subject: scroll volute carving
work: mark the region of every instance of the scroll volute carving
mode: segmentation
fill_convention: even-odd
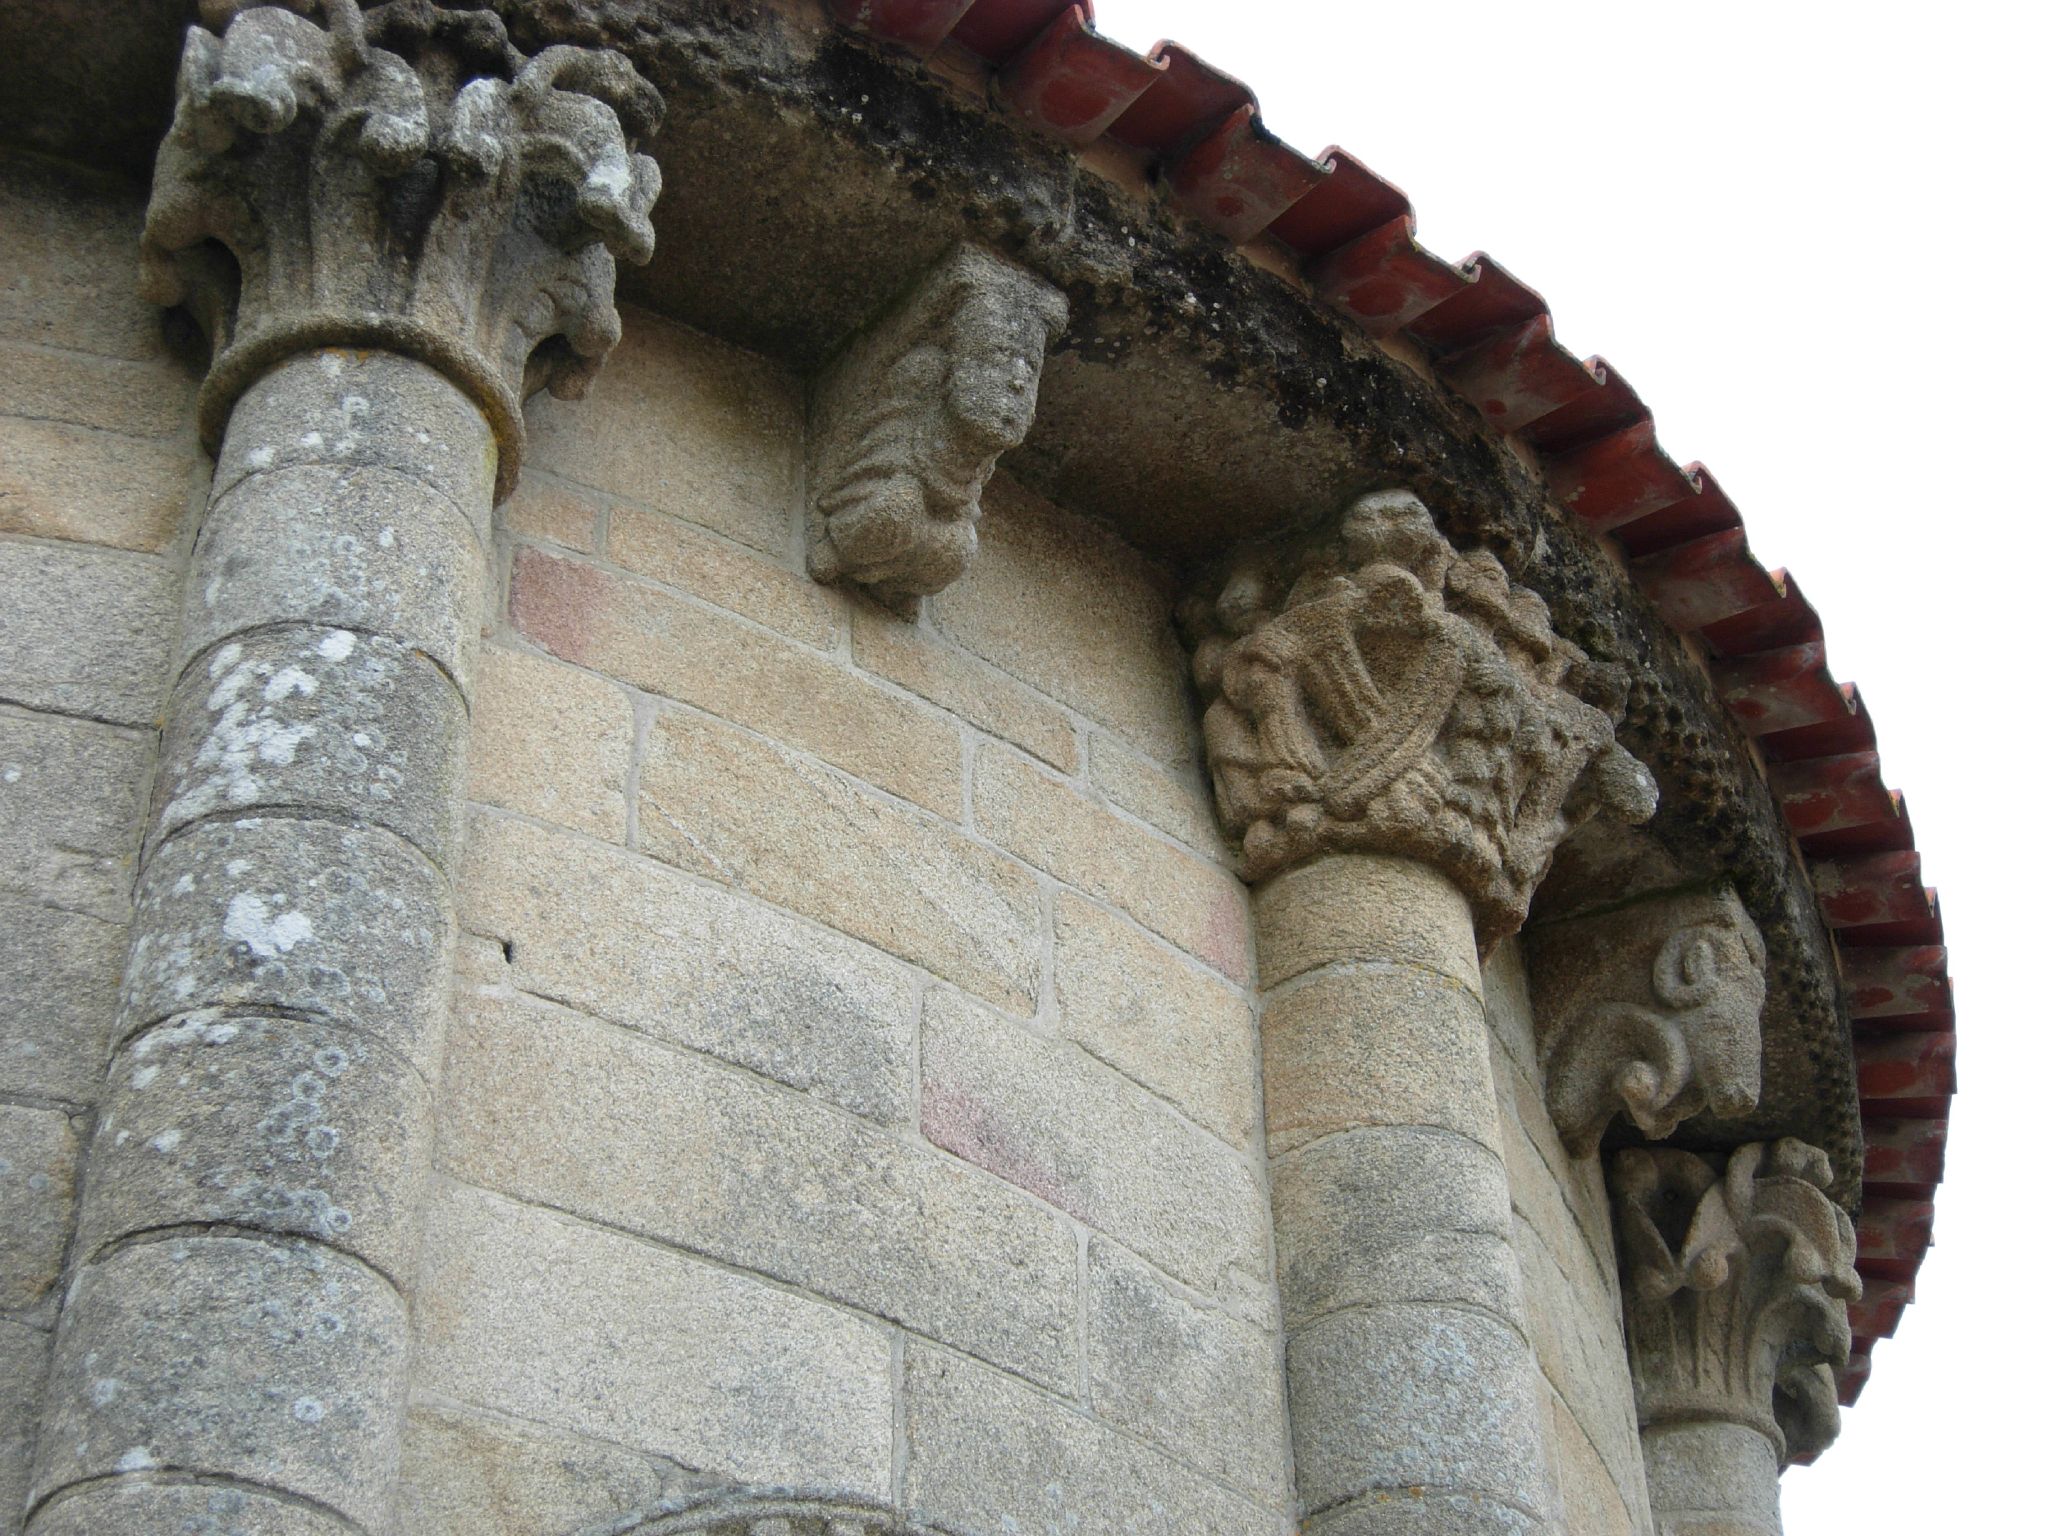
[[[1624,1311],[1640,1422],[1645,1425],[1713,1418],[1747,1424],[1775,1442],[1782,1462],[1823,1451],[1839,1430],[1835,1379],[1851,1347],[1845,1305],[1860,1295],[1853,1222],[1824,1192],[1833,1175],[1825,1153],[1791,1138],[1740,1147],[1723,1161],[1669,1148],[1626,1149],[1616,1154],[1610,1179],[1616,1210],[1617,1243],[1624,1268]]]
[[[1280,546],[1248,549],[1184,605],[1182,619],[1205,709],[1204,735],[1221,818],[1241,846],[1243,874],[1256,881],[1329,850],[1389,853],[1431,862],[1466,892],[1483,946],[1518,928],[1558,842],[1595,813],[1640,823],[1655,810],[1655,788],[1646,769],[1616,743],[1611,714],[1623,703],[1619,678],[1553,632],[1543,600],[1512,582],[1493,555],[1454,552],[1413,494],[1391,491],[1363,497],[1330,533]]]
[[[1731,889],[1716,887],[1654,896],[1613,910],[1534,928],[1525,937],[1537,1038],[1548,1107],[1561,1138],[1575,1157],[1593,1154],[1613,1116],[1624,1113],[1647,1138],[1663,1139],[1687,1118],[1704,1111],[1730,1117],[1754,1110],[1761,1092],[1762,1016],[1766,988],[1764,944],[1759,931]]]
[[[1067,324],[1067,302],[1056,289],[1031,273],[978,246],[960,246],[828,367],[814,388],[811,415],[811,499],[807,521],[810,571],[820,581],[857,584],[900,615],[914,616],[920,597],[944,589],[965,571],[976,549],[981,492],[1000,454],[1022,442],[1033,420],[1046,347]]]

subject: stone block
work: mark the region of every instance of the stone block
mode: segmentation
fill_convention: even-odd
[[[959,649],[927,624],[909,624],[872,602],[856,600],[849,604],[853,658],[859,666],[921,696],[970,725],[1024,749],[1066,773],[1079,767],[1079,737],[1066,712],[995,666]]]
[[[1330,1136],[1274,1161],[1270,1171],[1279,1281],[1291,1328],[1300,1328],[1347,1307],[1422,1299],[1462,1303],[1512,1320],[1520,1317],[1520,1282],[1511,1245],[1511,1214],[1499,1159],[1463,1137],[1425,1128],[1362,1129]]]
[[[50,710],[144,728],[155,726],[163,704],[176,633],[179,572],[159,560],[101,550],[0,540],[0,698],[29,708]]]
[[[1182,649],[1171,622],[1171,581],[1107,529],[1047,503],[999,471],[984,488],[979,550],[965,577],[928,602],[931,619],[941,635],[1127,740],[1158,761],[1176,767],[1195,761],[1195,717]]]
[[[13,1536],[20,1531],[20,1515],[27,1501],[32,1459],[52,1338],[48,1332],[0,1317],[0,1395],[0,1533]]]
[[[635,731],[631,699],[621,688],[593,675],[528,654],[489,647],[482,651],[472,715],[469,797],[616,843],[624,843],[627,830],[626,791]]]
[[[812,1101],[614,1028],[516,999],[474,994],[464,1000],[442,1086],[442,1161],[457,1176],[763,1273],[909,1327],[1041,1380],[1066,1387],[1075,1376],[1079,1309],[1074,1236],[1068,1223],[992,1179]]]
[[[556,655],[653,693],[710,711],[823,760],[951,820],[961,811],[961,746],[958,728],[941,713],[883,689],[841,661],[650,586],[534,550],[521,550],[515,560],[510,613],[521,634]]]
[[[430,1157],[432,1119],[425,1082],[403,1060],[352,1032],[289,1019],[211,1016],[158,1026],[129,1043],[113,1065],[98,1121],[79,1251],[89,1257],[128,1233],[177,1226],[227,1225],[319,1240],[358,1257],[403,1286],[409,1276],[417,1246],[416,1209]]]
[[[1085,1417],[1073,1407],[983,1366],[913,1341],[905,1349],[904,1388],[908,1453],[903,1499],[913,1517],[959,1530],[1057,1532],[1061,1536],[1282,1536],[1293,1528],[1283,1512],[1256,1504],[1191,1473],[1184,1464]]]
[[[1113,1244],[1098,1238],[1089,1245],[1089,1401],[1102,1418],[1167,1450],[1206,1475],[1270,1505],[1282,1505],[1288,1497],[1283,1364],[1279,1335],[1248,1324],[1211,1305],[1204,1305]]]
[[[1170,771],[1127,745],[1118,737],[1101,731],[1090,737],[1088,779],[1105,799],[1186,845],[1213,862],[1227,865],[1230,859],[1213,801],[1197,767],[1189,766]]]
[[[322,820],[255,817],[194,827],[158,848],[137,888],[138,932],[123,990],[122,1033],[180,1014],[278,1011],[340,1023],[409,1060],[424,1080],[434,1072],[454,927],[447,887],[418,851],[386,832]]]
[[[1264,1196],[1243,1157],[1184,1120],[1165,1103],[1073,1047],[1051,1042],[953,993],[935,992],[926,998],[921,1054],[923,1132],[930,1140],[1124,1243],[1181,1280],[1257,1318],[1270,1312]]]
[[[887,1495],[893,1462],[890,1345],[886,1330],[761,1282],[639,1241],[452,1185],[430,1207],[413,1380],[426,1391],[631,1448],[650,1450],[714,1474],[772,1484],[826,1484],[865,1494]]]
[[[162,1532],[179,1536],[356,1536],[357,1529],[336,1516],[252,1489],[199,1484],[182,1486],[148,1480],[146,1476],[93,1485],[44,1508],[32,1527],[33,1536],[104,1536],[110,1532]]]
[[[642,844],[658,858],[784,906],[887,950],[1008,1008],[1027,1012],[1035,1005],[1040,969],[1040,904],[1037,884],[1028,871],[947,825],[899,806],[730,727],[683,713],[658,716],[650,735],[640,781],[639,827]]]
[[[294,625],[256,632],[227,642],[186,672],[174,689],[152,811],[152,841],[202,817],[281,808],[379,825],[410,841],[445,869],[453,858],[469,719],[462,698],[442,671],[425,658],[384,638],[341,629]]]
[[[405,1390],[404,1305],[382,1278],[325,1247],[197,1235],[138,1243],[83,1269],[72,1285],[51,1371],[32,1494],[39,1499],[78,1482],[161,1468],[290,1490],[372,1527],[388,1502]]]
[[[1073,894],[1061,892],[1055,906],[1054,981],[1059,1033],[1183,1110],[1193,1120],[1240,1146],[1249,1145],[1259,1114],[1254,1016],[1246,995],[1198,967],[1127,920]]]
[[[1515,1209],[1536,1229],[1578,1283],[1584,1281],[1589,1295],[1618,1296],[1612,1217],[1600,1158],[1572,1159],[1564,1149],[1535,1083],[1524,1076],[1504,1050],[1496,1046],[1492,1055],[1504,1155]]]
[[[898,1123],[910,1119],[915,1077],[910,1063],[915,994],[908,968],[876,951],[741,896],[694,881],[659,863],[539,827],[486,814],[473,821],[462,874],[461,922],[503,945],[507,982],[640,1031],[655,1039],[707,1052],[873,1119]]]
[[[20,417],[145,438],[171,436],[187,432],[193,419],[196,391],[188,373],[164,354],[145,361],[101,357],[70,350],[0,341],[0,416]],[[69,339],[58,337],[58,346],[70,346]]]
[[[1301,1536],[1550,1536],[1558,1528],[1533,1513],[1490,1498],[1457,1494],[1440,1494],[1418,1487],[1376,1490],[1304,1521],[1300,1528]]]
[[[975,825],[999,845],[1060,880],[1123,911],[1154,932],[1233,979],[1244,982],[1252,971],[1245,891],[1235,877],[1085,798],[1079,791],[1004,749],[985,747],[976,754],[973,796]]]
[[[1520,935],[1509,935],[1486,958],[1483,965],[1483,987],[1487,1020],[1499,1045],[1530,1080],[1540,1083],[1542,1076],[1535,1039],[1534,1019]]]
[[[1268,1148],[1276,1155],[1315,1137],[1360,1126],[1434,1126],[1465,1137],[1499,1153],[1502,1135],[1489,1063],[1489,1037],[1480,1004],[1469,990],[1433,971],[1344,967],[1317,971],[1267,997],[1261,1013]]]
[[[1364,854],[1335,854],[1322,857],[1263,881],[1252,896],[1262,983],[1267,989],[1322,966],[1348,962],[1376,962],[1434,971],[1468,988],[1477,999],[1483,992],[1470,908],[1459,890],[1429,866],[1408,859]]]
[[[0,850],[0,885],[46,904],[125,926],[141,826],[141,807],[148,790],[151,744],[146,737],[94,722],[0,710]]]
[[[36,1304],[58,1281],[72,1224],[81,1137],[69,1116],[62,1111],[0,1102],[0,1309],[23,1312]]]
[[[382,468],[297,464],[248,478],[212,502],[199,534],[186,601],[180,658],[183,665],[243,631],[279,623],[327,626],[378,635],[430,657],[467,692],[471,687],[477,631],[485,605],[485,558],[470,518],[417,480]]]
[[[663,1491],[660,1476],[648,1459],[619,1448],[463,1409],[455,1404],[413,1401],[404,1439],[397,1527],[402,1536],[558,1536],[651,1506]]]
[[[1533,1513],[1547,1511],[1548,1499],[1531,1364],[1521,1337],[1492,1317],[1451,1306],[1404,1305],[1347,1310],[1290,1336],[1290,1398],[1299,1499],[1310,1514],[1372,1494],[1416,1488],[1475,1496]]]
[[[56,161],[12,154],[0,162],[0,272],[0,333],[20,340],[118,358],[147,359],[162,353],[162,313],[136,292],[135,254],[142,230],[144,203],[140,189],[88,175]]]
[[[1557,1454],[1557,1482],[1564,1529],[1576,1536],[1631,1536],[1654,1528],[1642,1501],[1633,1513],[1613,1474],[1562,1400],[1551,1398],[1552,1441]]]
[[[0,532],[143,552],[164,552],[172,545],[199,483],[202,462],[195,448],[180,442],[129,437],[62,424],[0,415]]]
[[[105,1064],[108,1034],[115,1012],[127,943],[126,925],[39,902],[31,897],[0,889],[0,1014],[0,1083],[7,1091],[81,1107],[93,1102]]]
[[[503,527],[520,538],[549,543],[574,552],[590,554],[598,549],[601,510],[598,497],[582,489],[536,472],[530,466],[523,471],[515,493],[503,503],[497,514]]]
[[[828,649],[836,644],[847,599],[790,568],[708,535],[679,518],[620,504],[611,510],[605,548],[610,560],[621,568],[739,614],[811,646]]]
[[[797,535],[804,421],[800,381],[768,362],[636,308],[623,307],[624,335],[584,400],[569,402],[537,397],[528,407],[529,461],[538,468],[692,521],[778,557],[793,552]]]

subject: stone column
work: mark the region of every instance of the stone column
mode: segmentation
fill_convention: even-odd
[[[1630,1358],[1651,1500],[1662,1536],[1779,1536],[1778,1476],[1792,1457],[1811,1458],[1831,1444],[1839,1428],[1835,1376],[1850,1350],[1845,1303],[1859,1295],[1853,1223],[1824,1193],[1833,1176],[1825,1153],[1790,1138],[1746,1145],[1721,1160],[1672,1149],[1628,1149],[1617,1154],[1611,1171]]]
[[[41,1426],[28,1529],[38,1534],[193,1530],[287,1536],[388,1530],[404,1404],[418,1196],[427,1172],[455,922],[450,889],[463,797],[472,656],[485,610],[491,509],[517,475],[521,396],[535,384],[574,394],[617,339],[613,255],[646,260],[658,174],[630,145],[657,122],[660,100],[618,54],[556,47],[528,60],[488,13],[325,0],[318,21],[282,8],[214,4],[225,31],[187,34],[173,127],[160,151],[144,241],[149,296],[189,307],[211,331],[215,356],[202,392],[202,431],[219,464],[195,551],[139,883],[133,938]]]
[[[1488,556],[1454,554],[1414,497],[1392,492],[1361,500],[1332,534],[1244,552],[1184,613],[1205,700],[1204,735],[1220,811],[1254,887],[1272,1192],[1298,1489],[1306,1531],[1316,1534],[1530,1532],[1551,1524],[1551,1501],[1480,992],[1480,955],[1517,926],[1559,840],[1600,810],[1641,821],[1656,803],[1647,772],[1616,745],[1610,717],[1580,695],[1611,696],[1612,681],[1551,631],[1546,608]]]

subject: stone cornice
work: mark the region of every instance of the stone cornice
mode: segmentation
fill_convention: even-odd
[[[579,395],[620,335],[613,297],[615,257],[645,263],[653,251],[649,210],[661,186],[655,162],[632,147],[660,121],[661,99],[620,53],[558,45],[529,58],[512,46],[497,16],[406,0],[362,10],[356,0],[321,0],[325,26],[280,6],[215,5],[225,30],[189,29],[179,69],[175,118],[158,157],[144,240],[145,293],[159,304],[188,306],[211,334],[215,355],[199,401],[202,439],[216,446],[232,404],[253,379],[285,357],[321,346],[386,349],[427,361],[470,394],[490,419],[500,450],[499,494],[514,484],[523,437],[519,402],[536,388]]]

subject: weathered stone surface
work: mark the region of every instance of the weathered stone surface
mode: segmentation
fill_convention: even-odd
[[[849,604],[853,655],[858,665],[927,699],[968,724],[1026,750],[1066,773],[1079,767],[1079,740],[1069,717],[1053,703],[994,666],[957,648],[926,622],[910,625],[867,602]]]
[[[1181,1119],[1160,1100],[1074,1049],[1057,1045],[959,996],[937,991],[927,998],[922,1033],[922,1127],[926,1138],[1113,1236],[1178,1278],[1258,1318],[1269,1314],[1271,1293],[1266,1267],[1264,1201],[1242,1157]]]
[[[79,1240],[81,1253],[91,1256],[126,1233],[175,1226],[220,1224],[321,1241],[359,1258],[402,1284],[409,1276],[417,1244],[417,1206],[430,1155],[431,1124],[426,1083],[404,1060],[350,1030],[259,1016],[206,1016],[155,1027],[133,1040],[114,1062],[99,1119]]]
[[[1246,875],[1257,880],[1335,849],[1414,857],[1440,868],[1471,901],[1486,945],[1518,927],[1559,842],[1597,812],[1639,824],[1656,808],[1656,788],[1647,770],[1618,744],[1609,710],[1620,711],[1619,678],[1554,633],[1544,601],[1512,583],[1493,554],[1456,554],[1415,495],[1397,490],[1364,496],[1333,529],[1287,545],[1248,548],[1183,606],[1183,625],[1195,653],[1194,676],[1205,702],[1204,735],[1224,826],[1240,842]]]
[[[1121,917],[1065,891],[1055,905],[1054,974],[1059,1033],[1183,1110],[1190,1118],[1240,1146],[1248,1145],[1258,1120],[1254,1020],[1249,1002],[1240,992],[1198,968]]]
[[[878,687],[843,662],[647,585],[623,579],[589,565],[522,549],[515,560],[511,614],[521,633],[556,655],[653,693],[695,705],[802,750],[952,820],[961,815],[961,748],[957,726],[934,710]]]
[[[1508,1326],[1487,1315],[1443,1305],[1399,1305],[1343,1311],[1293,1335],[1289,1342],[1291,1401],[1298,1490],[1304,1512],[1313,1513],[1366,1494],[1419,1487],[1482,1495],[1538,1516],[1548,1507],[1540,1433],[1525,1346]]]
[[[461,922],[503,945],[511,984],[641,1031],[655,1039],[710,1053],[879,1121],[908,1121],[915,1085],[910,1061],[915,996],[907,968],[875,951],[749,900],[693,881],[653,861],[501,817],[474,819],[462,873]]]
[[[661,1493],[661,1479],[655,1466],[645,1457],[611,1446],[439,1402],[416,1400],[410,1408],[403,1451],[397,1529],[404,1536],[556,1536],[649,1506]]]
[[[1066,327],[1068,302],[1053,286],[984,247],[961,244],[831,363],[813,388],[809,438],[808,566],[819,580],[856,583],[905,616],[915,613],[921,595],[942,591],[966,570],[976,549],[980,493],[1001,453],[1023,442],[1031,423],[1046,345]]]
[[[29,708],[51,710],[135,726],[153,726],[161,709],[168,678],[177,608],[178,571],[157,560],[98,550],[0,540],[0,699]]]
[[[1313,973],[1266,999],[1261,1015],[1268,1146],[1276,1155],[1315,1137],[1351,1127],[1425,1125],[1456,1133],[1497,1152],[1502,1143],[1494,1087],[1488,1066],[1489,1038],[1479,1001],[1466,988],[1431,971],[1408,968],[1368,969],[1347,967]]]
[[[147,792],[150,745],[147,738],[98,723],[0,710],[0,850],[0,885],[52,906],[124,925],[128,918],[128,896],[141,829],[141,804]]]
[[[414,1380],[427,1391],[625,1446],[650,1450],[715,1473],[767,1483],[828,1483],[857,1493],[887,1494],[892,1456],[890,1349],[886,1331],[823,1305],[684,1256],[467,1189],[448,1187],[430,1208]]]
[[[1283,1373],[1279,1334],[1250,1325],[1213,1306],[1200,1304],[1115,1245],[1096,1238],[1088,1248],[1089,1401],[1102,1418],[1171,1452],[1208,1476],[1268,1504],[1281,1504],[1288,1495]]]
[[[99,1536],[112,1531],[167,1531],[182,1536],[354,1536],[354,1529],[338,1517],[252,1489],[211,1485],[171,1485],[149,1481],[143,1478],[95,1484],[43,1508],[32,1528],[33,1536]]]
[[[1248,912],[1244,892],[1234,877],[1113,813],[1009,751],[985,746],[975,755],[974,824],[997,843],[1051,875],[1126,912],[1157,934],[1237,981],[1249,978],[1251,967]]]
[[[1064,1389],[1076,1376],[1079,1308],[1074,1236],[1068,1224],[1000,1183],[829,1109],[698,1058],[532,1002],[482,995],[466,1000],[451,1047],[443,1091],[442,1160],[461,1177],[723,1260],[840,1300]]]
[[[0,270],[8,274],[0,286],[0,333],[22,341],[124,359],[154,359],[163,353],[160,313],[135,292],[133,254],[141,228],[141,210],[129,184],[82,174],[79,168],[36,156],[10,155],[0,159]]]
[[[76,345],[72,337],[60,336],[54,346],[33,346],[0,340],[0,417],[25,418],[147,438],[179,434],[190,422],[192,383],[184,370],[165,356],[140,361],[96,356],[57,348]]]
[[[293,625],[258,631],[227,642],[186,672],[174,690],[163,741],[152,819],[153,841],[198,818],[284,807],[374,823],[403,836],[445,868],[451,860],[462,788],[467,716],[461,697],[439,667],[389,640],[341,629]]]
[[[1512,1325],[1519,1324],[1521,1291],[1509,1242],[1512,1221],[1499,1159],[1466,1138],[1423,1127],[1390,1127],[1332,1135],[1274,1162],[1271,1175],[1279,1280],[1289,1325],[1298,1329],[1344,1307],[1417,1297],[1420,1291],[1492,1312]],[[1428,1263],[1446,1266],[1434,1282],[1423,1279]]]
[[[683,714],[664,714],[651,730],[639,788],[641,842],[654,856],[807,915],[913,962],[988,999],[1021,1012],[1033,1006],[1039,982],[1040,913],[1037,884],[1025,869],[947,826],[904,809],[729,727]]]
[[[29,1491],[30,1469],[51,1344],[49,1332],[0,1317],[0,1378],[7,1386],[0,1394],[0,1532],[16,1536]]]
[[[83,1107],[93,1101],[104,1066],[109,1025],[114,1017],[127,940],[126,925],[53,906],[0,888],[0,1009],[0,1079],[11,1091]]]
[[[1468,907],[1456,888],[1430,867],[1409,859],[1341,855],[1318,859],[1259,884],[1253,895],[1261,985],[1269,989],[1318,967],[1350,961],[1377,962],[1434,971],[1481,995],[1481,975]]]
[[[518,537],[549,543],[577,553],[593,554],[599,545],[600,499],[596,494],[529,469],[522,474],[520,486],[497,512],[503,527]]]
[[[1727,1119],[1754,1111],[1761,1093],[1765,950],[1761,936],[1731,889],[1718,887],[1674,893],[1537,930],[1527,946],[1538,1044],[1548,1107],[1566,1146],[1580,1158],[1592,1154],[1613,1115],[1624,1112],[1646,1137],[1663,1140],[1687,1117],[1706,1111]]]
[[[903,1497],[913,1515],[954,1529],[1056,1531],[1063,1536],[1279,1536],[1290,1528],[1286,1517],[1191,1475],[1182,1464],[1083,1417],[1068,1406],[975,1363],[913,1342],[905,1350],[906,1437],[909,1453]]]
[[[1639,1531],[1654,1530],[1646,1505],[1639,1502],[1633,1509],[1623,1495],[1621,1485],[1561,1397],[1551,1397],[1550,1438],[1557,1457],[1557,1484],[1564,1531],[1595,1536],[1634,1536]]]
[[[69,1116],[62,1111],[0,1102],[0,1308],[22,1312],[37,1303],[58,1281],[71,1224],[80,1138]]]
[[[1221,865],[1229,859],[1212,797],[1194,769],[1168,770],[1125,744],[1120,737],[1101,731],[1091,733],[1088,746],[1088,779],[1107,800]]]
[[[1710,1420],[1646,1426],[1642,1449],[1661,1531],[1673,1536],[1780,1536],[1778,1450],[1767,1436],[1748,1427],[1724,1421]]]
[[[605,1536],[730,1536],[941,1536],[933,1527],[900,1519],[889,1502],[852,1498],[830,1491],[807,1493],[771,1488],[708,1489],[667,1496],[639,1515],[609,1528]]]
[[[643,310],[627,308],[624,335],[583,404],[567,407],[542,399],[530,405],[531,455],[536,467],[691,521],[779,558],[790,553],[797,535],[804,432],[801,384],[767,360],[742,352]]]
[[[111,434],[62,424],[0,416],[0,533],[19,534],[141,552],[162,552],[171,547],[191,498],[200,461],[187,445]]]
[[[1302,1536],[1546,1536],[1554,1527],[1536,1514],[1485,1496],[1432,1493],[1420,1487],[1374,1490],[1350,1502],[1304,1521],[1300,1528]]]
[[[469,796],[618,844],[625,842],[627,825],[626,788],[634,741],[632,701],[622,689],[589,674],[523,653],[490,646],[482,652],[472,714]]]
[[[1122,737],[1161,763],[1177,765],[1194,761],[1194,722],[1186,685],[1186,662],[1173,633],[1168,579],[1107,529],[1054,507],[998,473],[986,485],[980,549],[968,575],[929,604],[934,628],[959,646]]]
[[[826,590],[793,570],[700,531],[678,517],[617,504],[609,515],[605,549],[610,559],[624,569],[739,614],[816,648],[830,648],[837,641],[847,603],[842,595]]]
[[[453,926],[446,884],[416,850],[380,829],[271,815],[193,827],[160,846],[138,887],[136,935],[123,988],[121,1033],[179,1014],[275,1010],[333,1021],[370,1037],[410,1062],[428,1080],[438,1055],[441,1002],[450,972]]]
[[[136,1244],[84,1269],[71,1288],[53,1362],[35,1468],[34,1493],[39,1499],[76,1482],[165,1466],[296,1490],[367,1526],[386,1502],[405,1387],[403,1305],[383,1279],[325,1248],[215,1236],[184,1236]]]
[[[467,692],[472,685],[477,619],[484,606],[485,561],[469,516],[442,497],[424,492],[418,480],[379,467],[295,465],[252,475],[213,500],[200,533],[185,608],[180,660],[187,662],[242,631],[273,623],[319,624],[383,637],[430,657]]]

